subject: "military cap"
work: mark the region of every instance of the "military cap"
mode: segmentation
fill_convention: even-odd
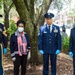
[[[52,13],[47,13],[43,16],[46,18],[50,18],[50,19],[54,17],[54,14]]]

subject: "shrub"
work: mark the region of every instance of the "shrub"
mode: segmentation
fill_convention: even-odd
[[[62,52],[68,53],[69,47],[69,37],[68,36],[62,39]]]
[[[13,20],[10,20],[9,24],[10,23],[9,27],[6,31],[6,32],[8,35],[8,40],[10,40],[10,38],[11,34],[12,34],[16,31],[17,27],[14,21]]]

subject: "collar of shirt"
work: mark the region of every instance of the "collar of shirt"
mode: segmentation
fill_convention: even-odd
[[[52,25],[53,24],[49,25],[47,24],[48,29],[50,25],[50,32],[52,31]]]

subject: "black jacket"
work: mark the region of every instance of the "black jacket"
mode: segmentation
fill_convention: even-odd
[[[3,47],[6,48],[7,48],[8,41],[6,31],[4,25],[0,23],[0,44],[4,43],[3,44]]]
[[[11,35],[10,42],[10,49],[12,58],[18,55],[18,46],[16,33],[15,33]],[[27,41],[27,49],[30,50],[30,42],[27,34],[25,32],[25,36]]]

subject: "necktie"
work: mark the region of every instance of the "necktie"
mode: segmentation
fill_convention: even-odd
[[[50,25],[49,27],[49,33],[50,31]]]

